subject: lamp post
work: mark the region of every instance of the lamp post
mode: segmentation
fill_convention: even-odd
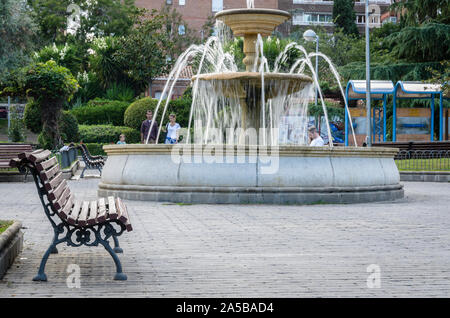
[[[366,0],[365,11],[365,29],[366,51],[366,124],[367,128],[366,132],[367,134],[367,138],[366,142],[368,147],[372,146],[371,125],[371,96],[370,91],[371,93],[370,76],[370,52],[369,29],[369,0]]]
[[[303,36],[306,41],[315,42],[316,42],[316,54],[319,52],[319,37],[313,30],[309,29],[304,32]],[[317,83],[318,81],[318,56],[316,55],[316,59],[315,70],[317,78]],[[316,87],[315,94],[315,104],[317,107],[318,103],[318,87]]]

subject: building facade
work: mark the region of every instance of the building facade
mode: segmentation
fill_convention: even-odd
[[[278,0],[279,4],[279,9],[287,11],[292,14],[292,20],[284,24],[280,30],[285,34],[289,34],[292,29],[299,26],[308,26],[319,25],[324,27],[327,31],[332,32],[334,28],[332,16],[333,10],[333,1],[319,0]],[[384,21],[397,22],[390,15],[386,15],[393,0],[369,0],[369,9],[371,13],[370,17],[369,26],[372,28],[380,27]],[[354,8],[356,15],[356,24],[360,33],[363,33],[365,28],[365,0],[356,0]],[[383,21],[382,17],[386,19]]]
[[[190,29],[200,32],[203,27],[210,17],[214,16],[218,12],[223,10],[246,7],[246,0],[136,0],[135,4],[139,7],[148,9],[150,10],[155,9],[159,10],[164,5],[169,5],[174,7],[182,16],[187,23]],[[278,0],[255,0],[255,7],[278,9]],[[200,38],[202,34],[198,34]]]

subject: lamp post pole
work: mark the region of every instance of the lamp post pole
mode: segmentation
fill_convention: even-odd
[[[315,68],[315,70],[317,78],[318,80],[318,55],[316,55]],[[319,105],[318,104],[318,88],[316,85],[315,96],[315,106]],[[319,36],[316,36],[316,54],[318,54],[319,50]]]
[[[366,22],[365,27],[366,49],[366,114],[367,138],[366,142],[368,147],[372,146],[371,125],[371,93],[370,95],[371,90],[370,81],[370,52],[369,29],[369,0],[366,0],[365,15]]]

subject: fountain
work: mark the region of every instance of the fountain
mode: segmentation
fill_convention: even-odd
[[[213,36],[202,46],[192,46],[181,55],[170,75],[174,82],[182,69],[196,56],[198,72],[193,78],[193,99],[186,143],[174,145],[154,145],[148,144],[103,146],[109,157],[104,168],[98,194],[102,196],[115,195],[128,199],[193,203],[247,203],[298,204],[323,202],[334,203],[346,203],[389,200],[403,197],[403,190],[399,182],[399,173],[393,159],[396,149],[348,147],[311,147],[307,147],[307,106],[318,80],[308,56],[303,48],[295,46],[306,55],[297,61],[289,73],[277,72],[287,50],[281,53],[271,73],[262,51],[262,37],[269,36],[278,25],[290,18],[290,13],[278,10],[249,8],[226,10],[216,14],[216,19],[228,26],[235,35],[244,37],[245,71],[239,72],[232,56],[224,52],[219,38]],[[278,133],[283,120],[295,119],[295,133],[289,144],[282,142]],[[164,91],[170,97],[174,85],[169,80]],[[326,110],[319,90],[325,115],[329,137],[331,137]],[[194,140],[191,144],[190,127],[194,121]],[[309,67],[313,77],[304,74],[305,67]],[[160,107],[164,102],[160,101],[155,111],[157,117]],[[162,119],[167,109],[167,101],[162,113]]]

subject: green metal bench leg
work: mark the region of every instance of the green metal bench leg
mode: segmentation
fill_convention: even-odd
[[[127,280],[127,275],[122,272],[122,268],[121,263],[117,255],[111,247],[108,241],[101,240],[99,243],[103,245],[108,252],[109,252],[113,259],[115,263],[116,267],[116,273],[114,277],[114,280]]]
[[[38,273],[33,279],[33,281],[47,281],[47,277],[45,273],[45,269],[46,263],[50,255],[56,248],[57,242],[54,240],[45,253],[41,261]]]
[[[84,178],[84,173],[87,168],[87,164],[85,164],[85,166],[80,176],[80,178]]]
[[[119,246],[119,242],[117,237],[115,236],[113,236],[114,244],[115,245],[114,249],[113,249],[115,253],[123,253],[123,249]]]

